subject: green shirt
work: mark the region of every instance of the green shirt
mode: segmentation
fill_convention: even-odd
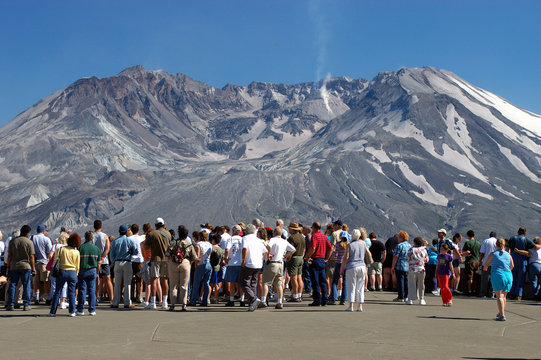
[[[98,247],[94,245],[90,240],[81,245],[79,249],[80,255],[80,271],[87,270],[93,268],[97,268],[99,260],[101,262],[101,252]]]
[[[474,240],[468,240],[464,245],[462,249],[463,253],[465,251],[470,251],[471,256],[465,256],[465,261],[466,263],[479,261],[480,259],[480,251],[481,245],[479,241],[472,239]]]

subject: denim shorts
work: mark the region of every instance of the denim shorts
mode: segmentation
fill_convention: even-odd
[[[237,283],[239,282],[239,276],[241,268],[241,266],[234,266],[228,265],[227,270],[225,276],[225,280],[226,282]]]

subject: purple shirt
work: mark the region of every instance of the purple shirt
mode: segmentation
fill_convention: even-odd
[[[437,259],[437,275],[446,275],[450,276],[452,274],[451,269],[451,264],[453,259],[452,255],[448,254],[438,254]]]

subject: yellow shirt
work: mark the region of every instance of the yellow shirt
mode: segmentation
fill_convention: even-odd
[[[60,270],[75,270],[78,275],[79,270],[80,260],[80,254],[78,250],[72,247],[65,246],[60,248],[59,248],[55,258],[55,262],[60,260]]]

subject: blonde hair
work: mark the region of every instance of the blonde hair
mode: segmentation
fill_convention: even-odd
[[[348,231],[349,228],[347,224],[343,224],[342,226],[342,230],[344,231]]]
[[[496,247],[499,249],[504,249],[506,242],[504,238],[500,237],[498,239],[497,237]]]
[[[64,232],[63,232],[59,235],[58,242],[58,243],[66,245],[67,243],[67,239],[69,238],[69,234]]]
[[[365,228],[363,227],[357,229],[360,231],[360,240],[364,240],[363,241],[367,238],[367,232]]]

